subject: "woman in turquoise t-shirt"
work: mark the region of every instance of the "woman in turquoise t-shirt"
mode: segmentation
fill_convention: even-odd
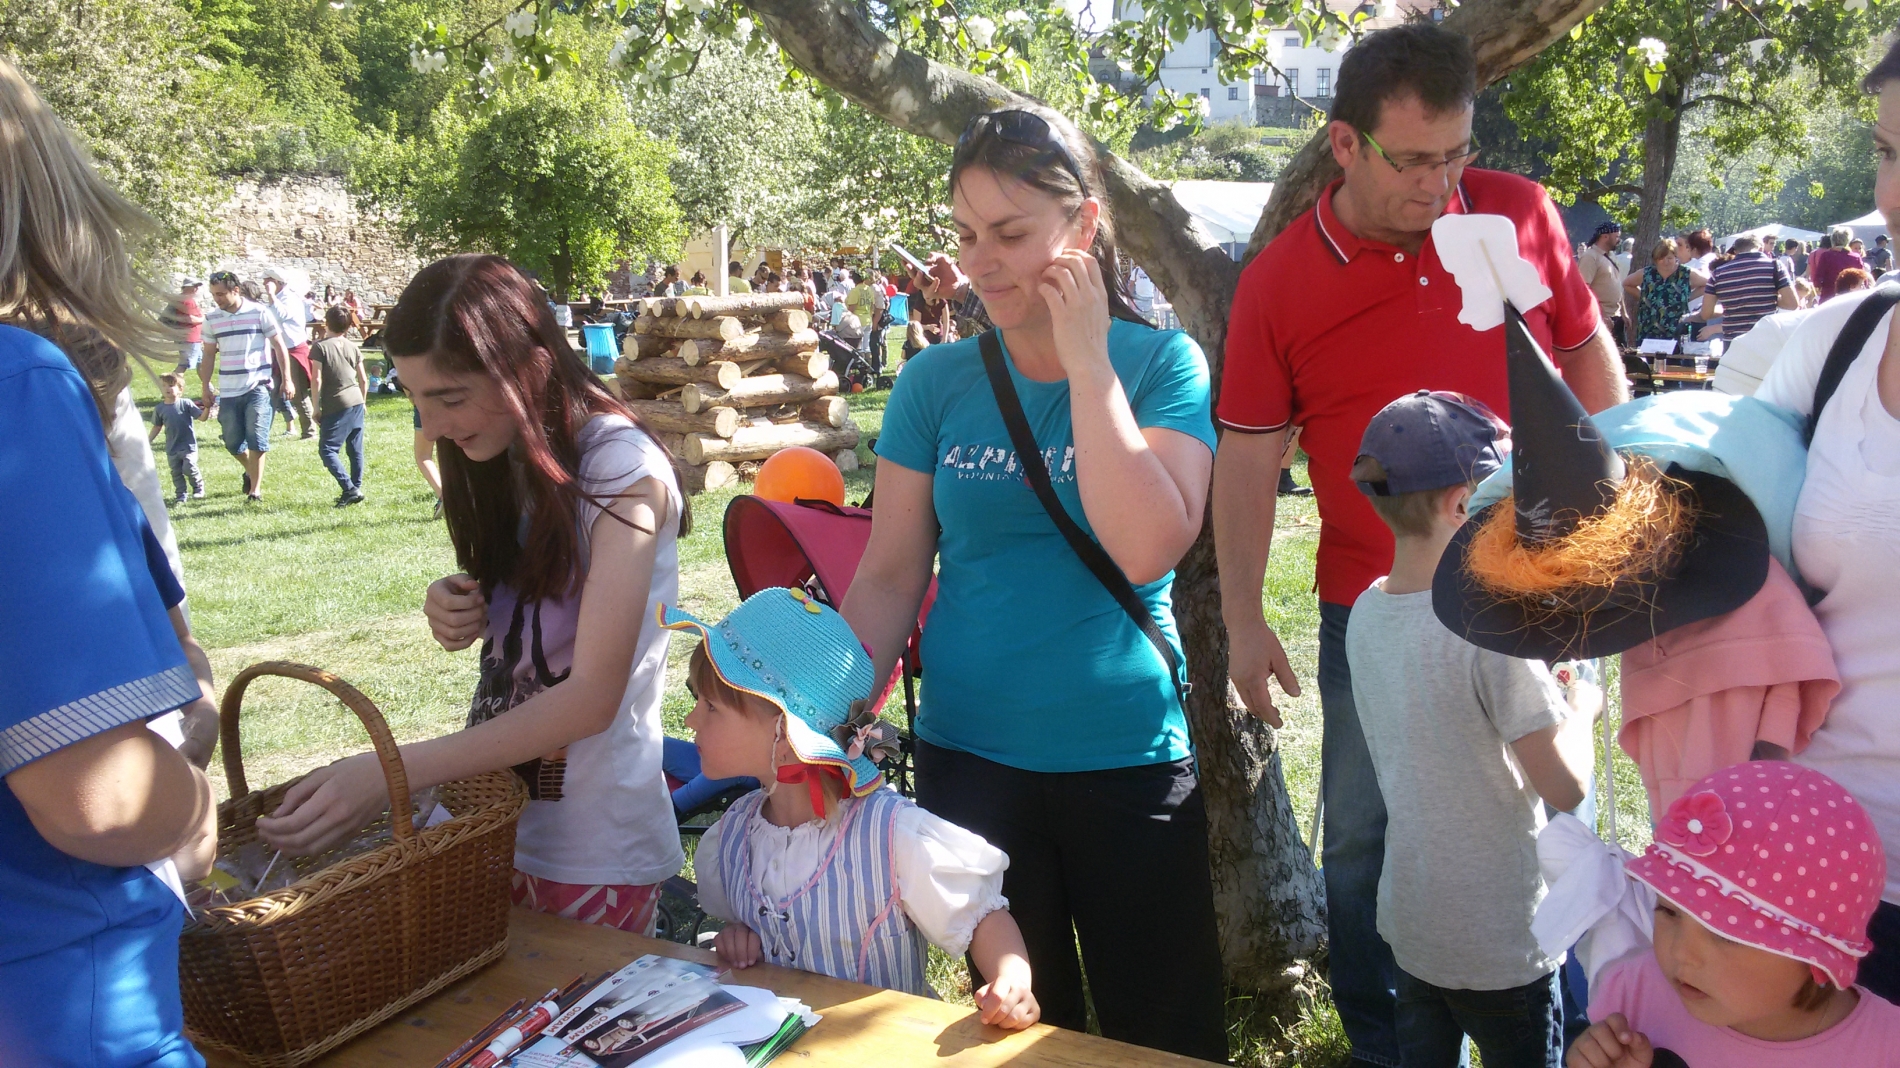
[[[938,563],[939,593],[923,635],[924,689],[917,725],[917,798],[926,809],[982,835],[1010,855],[1004,890],[1025,934],[1044,1022],[1084,1029],[1083,971],[1104,1035],[1216,1061],[1227,1057],[1204,809],[1193,767],[1183,712],[1163,657],[1070,548],[1025,481],[980,358],[977,339],[927,348],[906,364],[883,418],[872,537],[843,610],[887,679]],[[1170,604],[1172,570],[1199,533],[1214,449],[1206,361],[1186,334],[1149,327],[1110,284],[1116,254],[1101,174],[1090,144],[1061,116],[1041,108],[979,115],[960,140],[949,177],[962,267],[937,256],[938,282],[979,296],[998,332],[1012,379],[1062,505],[1124,571],[1181,660]]]

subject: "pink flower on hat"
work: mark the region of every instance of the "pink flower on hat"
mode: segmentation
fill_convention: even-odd
[[[1655,833],[1656,838],[1692,856],[1702,857],[1711,855],[1730,838],[1734,826],[1720,796],[1713,792],[1703,791],[1683,795],[1671,804]]]

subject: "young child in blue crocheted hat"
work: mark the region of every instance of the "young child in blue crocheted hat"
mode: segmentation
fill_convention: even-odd
[[[979,836],[936,817],[884,784],[876,760],[896,748],[896,732],[861,700],[872,688],[871,658],[840,615],[797,589],[767,589],[753,595],[723,620],[710,625],[678,609],[662,609],[662,626],[698,631],[703,640],[692,655],[688,680],[696,701],[686,723],[695,733],[704,775],[715,778],[750,776],[767,785],[737,800],[702,839],[694,858],[702,909],[726,923],[713,944],[722,961],[737,969],[768,962],[934,998],[925,976],[926,941],[957,957],[967,952],[977,968],[975,999],[984,1024],[1021,1029],[1039,1020],[1025,945],[1000,889],[1009,858]]]

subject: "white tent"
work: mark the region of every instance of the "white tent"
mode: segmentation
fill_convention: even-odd
[[[1727,249],[1735,239],[1744,236],[1752,236],[1761,241],[1764,246],[1772,244],[1777,246],[1782,242],[1792,239],[1812,244],[1824,235],[1820,233],[1778,223],[1770,223],[1723,237],[1717,242],[1718,248]]]
[[[1853,231],[1854,236],[1860,239],[1869,246],[1873,244],[1876,237],[1888,234],[1885,216],[1880,211],[1876,210],[1856,219],[1834,224],[1829,228],[1845,227]]]
[[[1181,180],[1171,184],[1175,198],[1213,239],[1224,246],[1233,258],[1238,259],[1245,249],[1272,192],[1273,183],[1236,182],[1201,180]]]

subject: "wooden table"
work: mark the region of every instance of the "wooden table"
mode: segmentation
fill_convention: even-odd
[[[791,1068],[856,1068],[934,1064],[973,1068],[1010,1064],[1033,1068],[1092,1068],[1112,1065],[1139,1068],[1185,1068],[1208,1063],[1044,1025],[1013,1033],[980,1024],[972,1009],[768,964],[732,974],[731,983],[767,988],[804,1001],[824,1019],[773,1063]],[[501,961],[452,986],[315,1062],[324,1068],[429,1068],[517,999],[536,996],[582,972],[595,976],[618,969],[647,952],[716,964],[711,952],[517,909],[511,917],[509,949]],[[241,1062],[213,1055],[207,1058],[211,1068],[241,1068]]]

